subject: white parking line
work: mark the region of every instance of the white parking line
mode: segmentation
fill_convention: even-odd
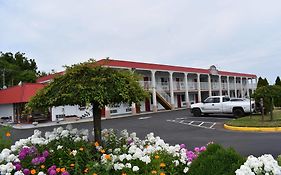
[[[184,120],[167,120],[165,121],[171,122],[183,124],[191,126],[203,128],[208,129],[214,129],[216,128],[212,128],[217,124],[215,122],[211,122],[197,121],[187,121],[187,122]],[[212,125],[208,127],[206,126],[204,126],[204,124],[208,124]],[[195,123],[200,123],[198,124],[193,124]]]
[[[148,119],[152,117],[139,117],[141,118],[137,118],[140,120]]]

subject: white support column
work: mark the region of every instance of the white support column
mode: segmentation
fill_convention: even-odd
[[[185,92],[185,96],[186,108],[190,108],[189,91],[188,93],[188,78],[187,80],[188,73],[184,73],[184,78]]]
[[[106,104],[105,109],[105,118],[110,118],[111,116],[110,109]]]
[[[169,72],[169,76],[170,88],[171,104],[173,110],[175,108],[174,97],[174,88],[173,83],[174,85],[173,78],[173,72]]]
[[[241,94],[241,98],[244,98],[243,85],[243,79],[244,78],[240,77],[240,84]]]
[[[152,80],[151,78],[152,82],[152,90],[153,104],[153,112],[157,112],[157,106],[156,91],[156,82],[155,75],[156,71],[153,70],[151,71],[152,75]]]
[[[208,89],[209,93],[209,96],[212,96],[212,87],[211,80],[211,76],[212,75],[208,74],[208,85],[209,91]]]
[[[254,93],[257,87],[257,82],[258,84],[257,78],[255,78],[255,88],[254,86],[253,91]]]
[[[227,78],[227,93],[230,98],[230,81],[229,83],[230,80],[228,75]]]
[[[134,103],[132,103],[131,109],[132,115],[135,115],[136,113],[136,104]]]
[[[197,73],[197,82],[198,96],[198,102],[201,102],[201,85],[200,82],[201,84],[200,79],[200,75],[201,74]]]
[[[222,86],[221,75],[219,75],[219,95],[222,96]]]
[[[253,78],[251,78],[251,93],[252,95],[254,91]]]
[[[238,77],[234,76],[234,82],[235,94],[235,98],[239,97],[237,95],[237,78]]]
[[[246,76],[246,85],[247,93],[247,97],[251,98],[250,97],[249,83],[249,80]]]

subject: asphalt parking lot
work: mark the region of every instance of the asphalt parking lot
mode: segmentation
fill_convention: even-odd
[[[197,146],[205,145],[210,142],[220,143],[226,147],[232,147],[240,153],[245,156],[252,154],[258,156],[265,153],[269,153],[275,156],[281,154],[281,133],[267,133],[257,132],[259,133],[247,132],[231,131],[223,129],[223,123],[227,120],[232,119],[232,116],[219,116],[197,117],[193,117],[188,110],[178,110],[176,111],[162,112],[129,117],[102,121],[102,128],[111,128],[119,130],[127,129],[130,132],[136,132],[138,137],[143,138],[149,133],[152,132],[165,140],[165,142],[172,144],[178,144],[185,143],[190,150]],[[29,129],[21,130],[15,129],[12,131],[14,141],[32,135],[34,129]],[[80,123],[73,124],[73,127],[82,128],[86,128],[92,130],[93,126],[92,122]],[[50,127],[40,128],[43,132],[52,130],[55,127],[51,126]]]

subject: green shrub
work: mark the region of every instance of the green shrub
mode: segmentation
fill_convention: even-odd
[[[277,158],[278,164],[280,167],[281,165],[281,156],[280,154]]]
[[[225,149],[221,146],[217,144],[212,144],[208,145],[207,150],[199,155],[197,159],[193,161],[189,170],[189,175],[231,175],[235,174],[235,171],[245,162],[245,158],[238,154],[235,150],[231,148]]]
[[[12,142],[10,136],[11,138],[11,127],[7,126],[0,126],[0,153],[4,148],[8,148],[10,147]]]

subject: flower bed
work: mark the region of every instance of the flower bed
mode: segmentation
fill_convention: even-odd
[[[144,140],[140,140],[135,133],[129,134],[125,129],[118,134],[111,129],[102,131],[102,144],[92,142],[88,140],[89,133],[88,130],[80,130],[74,129],[69,125],[65,130],[61,127],[57,128],[52,132],[45,132],[44,138],[39,130],[35,130],[33,135],[26,139],[22,139],[18,141],[8,149],[1,150],[0,159],[0,168],[1,174],[11,174],[22,175],[37,174],[42,175],[46,174],[50,175],[87,174],[93,175],[102,174],[118,174],[122,175],[141,174],[183,174],[187,173],[191,162],[202,152],[206,150],[206,147],[198,147],[193,150],[187,150],[184,144],[172,146],[166,143],[159,137],[155,137],[153,133],[148,134]]]
[[[117,133],[111,129],[106,129],[102,131],[102,143],[93,142],[89,141],[89,131],[74,129],[69,125],[65,129],[61,127],[55,129],[51,132],[46,132],[43,137],[39,130],[35,130],[33,135],[26,139],[22,139],[18,141],[8,149],[4,148],[0,154],[0,174],[31,175],[35,174],[42,175],[79,175],[83,174],[88,175],[133,175],[137,174],[158,175],[204,174],[205,175],[227,174],[248,175],[281,175],[281,168],[271,155],[266,155],[256,158],[250,155],[244,164],[245,159],[243,158],[232,149],[225,149],[221,146],[216,144],[212,144],[208,146],[197,147],[189,151],[184,144],[170,145],[166,143],[160,138],[151,133],[146,136],[144,140],[139,139],[134,132],[130,134],[125,130]],[[208,166],[209,170],[204,170]]]

